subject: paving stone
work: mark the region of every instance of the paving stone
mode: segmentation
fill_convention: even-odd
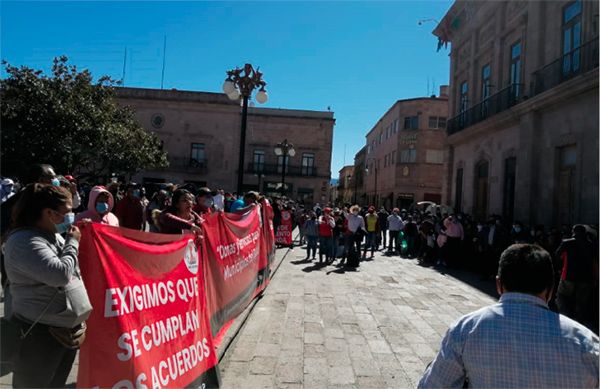
[[[324,339],[323,335],[319,333],[314,333],[308,332],[304,334],[304,343],[307,344],[322,344],[324,343]]]
[[[410,388],[416,386],[426,366],[436,355],[442,338],[451,324],[464,314],[496,301],[493,295],[488,295],[447,274],[441,275],[433,268],[420,267],[416,262],[392,257],[384,257],[377,253],[374,261],[363,262],[359,272],[335,273],[325,274],[331,267],[321,271],[303,272],[301,267],[289,263],[289,257],[284,261],[263,297],[257,304],[235,342],[220,362],[223,387],[228,388],[368,388]]]
[[[335,367],[330,367],[329,372],[329,377],[328,382],[332,385],[341,385],[354,384],[355,380],[354,373],[351,366],[333,366]]]
[[[249,373],[257,375],[268,375],[272,376],[275,372],[275,368],[277,364],[278,359],[274,357],[254,357],[250,364]]]
[[[380,377],[380,371],[378,366],[376,362],[372,359],[360,358],[362,359],[353,359],[352,364],[355,373],[357,377]]]

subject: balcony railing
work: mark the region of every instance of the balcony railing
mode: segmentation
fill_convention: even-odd
[[[531,79],[530,96],[534,96],[550,89],[581,74],[597,68],[599,64],[598,37],[578,47],[533,73]],[[519,103],[525,98],[525,87],[521,84],[513,84],[511,85],[452,118],[447,122],[447,131],[449,135],[453,134],[482,121]]]
[[[277,164],[250,163],[247,168],[247,173],[259,174],[272,175],[282,175],[282,166]],[[313,166],[300,166],[288,165],[285,171],[287,176],[302,176],[317,177],[317,168]]]
[[[169,167],[165,170],[179,171],[191,173],[196,173],[200,174],[202,173],[206,173],[207,169],[207,160],[205,159],[198,160],[193,158],[185,157],[176,157],[168,156],[169,163]]]
[[[451,135],[464,129],[465,128],[480,122],[491,116],[506,110],[521,101],[524,92],[524,88],[523,84],[513,84],[488,97],[479,103],[451,118],[447,123],[447,134]]]
[[[563,55],[559,58],[533,73],[532,82],[532,95],[537,95],[579,75],[588,71],[598,68],[599,64],[598,38],[596,38]]]

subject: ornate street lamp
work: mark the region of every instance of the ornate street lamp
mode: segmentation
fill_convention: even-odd
[[[288,156],[293,157],[295,154],[295,150],[293,144],[289,143],[286,138],[284,141],[280,143],[275,147],[274,151],[277,156],[283,156],[282,177],[282,183],[281,190],[282,198],[285,194],[285,179],[287,160]]]
[[[377,197],[377,177],[378,173],[377,164],[377,160],[374,158],[368,158],[366,162],[367,162],[367,168],[366,166],[365,171],[368,175],[369,174],[368,163],[369,161],[373,162],[374,168],[375,177],[374,178],[374,184],[375,190],[373,202],[376,207],[378,206]]]
[[[262,74],[257,67],[255,70],[251,64],[245,64],[243,68],[237,68],[226,72],[227,77],[223,85],[223,90],[228,97],[232,100],[238,100],[241,96],[243,100],[242,109],[241,134],[240,141],[240,151],[238,165],[238,172],[237,191],[239,194],[243,193],[243,182],[246,132],[247,119],[248,101],[254,89],[259,88],[256,98],[257,102],[263,104],[269,99],[265,89],[266,83],[262,78]]]

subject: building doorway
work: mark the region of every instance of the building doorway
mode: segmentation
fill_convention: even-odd
[[[511,157],[506,159],[505,158],[504,175],[503,205],[503,216],[507,222],[512,222],[514,217],[515,188],[516,186],[516,157]]]
[[[423,201],[429,201],[433,202],[437,204],[441,204],[441,194],[428,193],[424,193]]]
[[[571,225],[574,219],[575,197],[575,179],[577,156],[576,144],[559,148],[559,165],[556,189],[555,195],[557,199],[557,219],[558,224],[564,224]]]
[[[476,165],[475,174],[475,192],[474,215],[476,219],[483,220],[487,217],[488,199],[489,163],[486,161],[481,161]]]
[[[414,202],[414,194],[399,194],[399,195],[396,202],[398,208],[402,209],[406,209],[408,210]]]

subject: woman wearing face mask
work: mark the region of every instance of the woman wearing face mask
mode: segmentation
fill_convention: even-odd
[[[186,230],[190,230],[194,232],[200,232],[201,230],[200,225],[202,221],[201,217],[195,212],[193,211],[194,197],[192,193],[184,189],[178,189],[173,193],[172,205],[160,214],[159,220],[161,231],[162,233],[171,234],[182,234]]]
[[[108,190],[101,186],[96,186],[90,191],[87,210],[78,214],[74,220],[77,221],[88,219],[93,222],[105,224],[113,226],[119,226],[118,218],[111,212],[114,205],[114,200],[112,195]]]
[[[78,228],[73,226],[72,199],[70,192],[60,187],[33,183],[27,187],[13,211],[11,228],[4,240],[5,263],[9,281],[10,311],[7,316],[21,334],[26,334],[12,358],[14,365],[12,387],[64,387],[78,349],[85,336],[85,322],[92,309],[80,274],[77,255],[81,234]],[[65,239],[59,234],[65,233]]]

